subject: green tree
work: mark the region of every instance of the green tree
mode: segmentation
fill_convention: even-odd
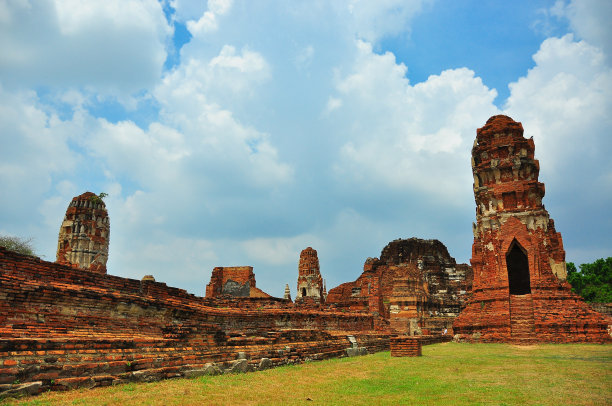
[[[94,195],[90,197],[90,201],[94,203],[101,204],[103,203],[103,199],[108,196],[108,194],[104,192],[102,192],[98,195]]]
[[[567,280],[572,286],[572,290],[576,293],[580,295],[588,302],[608,303],[612,302],[612,256],[605,259],[601,258],[591,263],[581,264],[579,272],[573,263],[568,263],[567,266],[568,275]]]
[[[36,256],[32,245],[33,238],[24,239],[14,236],[10,236],[0,235],[0,245],[8,250],[22,254],[32,256]]]

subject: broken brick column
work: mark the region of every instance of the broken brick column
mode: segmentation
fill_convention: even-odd
[[[422,345],[419,337],[403,336],[390,337],[390,355],[394,357],[411,357],[422,356]]]
[[[454,333],[480,338],[485,341],[555,341],[559,342],[588,341],[604,342],[610,340],[603,317],[589,308],[578,296],[571,292],[571,287],[566,281],[566,265],[562,239],[542,202],[545,192],[544,184],[538,182],[539,162],[534,157],[535,144],[532,138],[523,138],[523,126],[509,117],[500,115],[491,117],[483,127],[477,130],[477,136],[472,151],[473,187],[476,205],[476,223],[473,228],[474,236],[471,262],[473,269],[473,294],[466,307],[454,323]]]
[[[91,192],[86,192],[78,196],[74,197],[68,207],[59,232],[56,261],[61,264],[80,269],[106,274],[106,265],[108,258],[110,223],[105,204],[100,197]]]

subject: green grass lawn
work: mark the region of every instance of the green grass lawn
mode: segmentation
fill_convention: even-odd
[[[467,344],[445,343],[423,347],[423,356],[414,358],[392,358],[388,352],[360,357],[338,359],[279,368],[255,373],[186,379],[177,379],[154,383],[118,385],[114,387],[58,393],[47,393],[34,398],[5,400],[5,404],[54,405],[237,405],[433,405],[612,405],[612,345],[555,345],[551,344],[521,347],[502,344]]]

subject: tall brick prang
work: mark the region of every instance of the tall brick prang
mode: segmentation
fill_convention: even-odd
[[[110,223],[106,207],[101,198],[91,192],[86,192],[78,196],[74,197],[69,205],[59,231],[58,245],[56,261],[61,264],[68,265],[72,267],[104,274],[107,272],[106,265],[108,258]]]
[[[523,138],[523,126],[507,116],[499,115],[490,118],[484,127],[477,130],[477,136],[472,151],[473,186],[476,205],[476,220],[471,262],[473,269],[473,294],[465,309],[454,322],[454,332],[469,337],[478,337],[485,341],[512,341],[519,342],[542,341],[564,342],[581,341],[609,342],[610,338],[606,331],[607,325],[602,315],[593,311],[576,295],[571,292],[571,287],[566,281],[565,253],[561,236],[555,229],[554,222],[542,203],[545,192],[544,184],[538,181],[539,163],[534,157],[534,140]]]
[[[321,275],[317,251],[310,247],[308,247],[301,252],[298,268],[298,277],[296,301],[302,301],[306,298],[313,298],[314,301],[322,303],[326,300],[323,291],[323,280]]]

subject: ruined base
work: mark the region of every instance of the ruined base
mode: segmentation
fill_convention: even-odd
[[[540,289],[528,295],[509,295],[501,289],[496,294],[492,289],[474,293],[474,298],[456,320],[453,326],[457,341],[484,342],[505,342],[517,344],[548,343],[612,343],[609,327],[610,321],[603,315],[593,310],[577,295],[571,292],[569,286],[562,285],[556,288]]]
[[[421,342],[418,337],[404,336],[400,336],[396,337],[392,337],[390,341],[390,350],[391,356],[396,357],[413,357],[422,355],[422,347]]]

